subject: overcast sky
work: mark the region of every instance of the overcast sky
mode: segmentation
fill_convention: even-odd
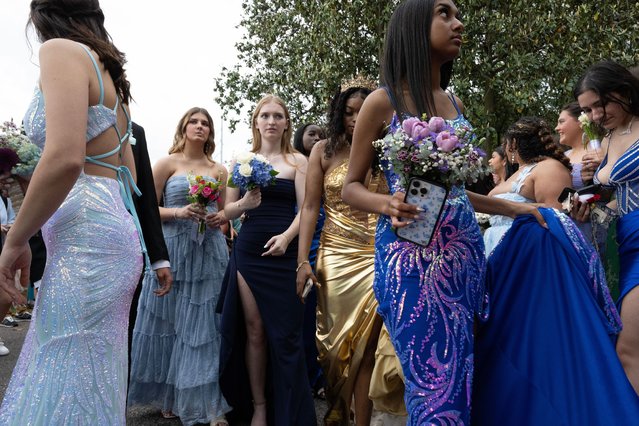
[[[135,101],[131,106],[133,120],[145,128],[152,162],[168,154],[177,122],[184,112],[194,106],[204,107],[212,114],[216,131],[217,150],[213,157],[219,161],[221,150],[226,161],[237,151],[246,149],[250,131],[242,123],[232,135],[227,128],[221,128],[221,113],[214,100],[214,81],[223,66],[231,67],[236,61],[235,43],[241,39],[241,30],[236,28],[241,18],[241,0],[212,1],[208,0],[183,0],[176,2],[145,0],[99,0],[106,19],[105,25],[117,47],[127,55],[126,69]],[[17,122],[21,122],[34,90],[38,77],[38,43],[32,36],[32,51],[28,45],[25,30],[30,0],[0,0],[0,122],[12,118]]]

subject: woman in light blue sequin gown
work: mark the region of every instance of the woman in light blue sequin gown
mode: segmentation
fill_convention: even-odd
[[[134,169],[129,141],[131,126],[127,105],[130,99],[129,86],[122,74],[123,57],[112,44],[102,25],[104,17],[97,1],[71,2],[52,2],[33,0],[30,20],[43,43],[40,49],[40,83],[24,120],[25,130],[30,139],[43,149],[43,155],[32,177],[21,210],[0,255],[0,287],[11,294],[14,271],[22,268],[24,282],[28,281],[28,240],[41,226],[47,249],[47,262],[30,327],[0,410],[0,425],[57,425],[80,424],[124,425],[127,381],[127,332],[129,307],[142,267],[142,255],[137,218],[131,202],[130,191]],[[69,20],[70,14],[82,14],[82,20]],[[100,63],[103,59],[111,61],[109,71]]]
[[[154,167],[154,178],[159,200],[164,200],[160,212],[174,280],[172,293],[159,299],[153,292],[158,286],[156,274],[149,273],[144,278],[133,336],[129,398],[129,405],[141,404],[158,406],[167,416],[176,415],[186,425],[221,421],[230,408],[220,392],[218,367],[220,350],[219,315],[214,312],[218,301],[222,279],[228,262],[228,251],[223,234],[218,224],[211,222],[201,237],[197,233],[198,220],[205,217],[203,211],[189,203],[186,197],[190,187],[187,176],[190,171],[207,179],[226,181],[227,173],[223,166],[210,160],[214,147],[214,134],[210,114],[202,108],[191,108],[180,120],[169,156],[159,160]],[[209,218],[214,218],[222,202],[209,202],[207,209]]]

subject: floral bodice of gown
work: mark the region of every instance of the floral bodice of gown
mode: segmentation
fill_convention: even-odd
[[[612,167],[608,184],[605,186],[610,186],[614,187],[616,191],[617,209],[619,217],[634,211],[639,210],[639,140],[637,140],[625,151]],[[599,171],[608,163],[608,152],[604,158],[594,176],[595,183],[600,184],[598,177]]]
[[[523,203],[532,203],[535,201],[525,197],[520,193],[526,179],[537,164],[535,163],[526,166],[522,169],[519,176],[516,181],[512,183],[511,192],[503,193],[495,195],[494,197],[506,200]],[[496,215],[490,216],[490,222],[491,226],[511,225],[514,219],[508,216]]]
[[[371,214],[352,209],[348,204],[344,203],[341,194],[349,163],[348,158],[326,175],[324,181],[324,205],[326,217],[322,232],[326,232],[348,238],[354,238],[365,244],[373,244],[378,216],[377,214]],[[368,187],[369,191],[375,193],[388,193],[386,182],[382,174],[378,172],[371,177]]]

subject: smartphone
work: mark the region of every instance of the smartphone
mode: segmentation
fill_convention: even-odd
[[[405,202],[416,205],[424,210],[420,214],[420,218],[415,220],[408,225],[401,228],[396,229],[396,234],[399,238],[424,246],[429,245],[433,235],[435,228],[443,210],[448,191],[442,184],[432,182],[420,177],[412,177],[409,181],[405,197]]]
[[[576,192],[579,197],[579,202],[586,202],[594,196],[599,194],[599,200],[603,202],[608,202],[611,198],[612,190],[602,186],[602,185],[597,184],[595,185],[591,185],[581,188],[577,190],[568,187],[564,188],[557,200],[561,203],[568,203],[572,201],[568,199],[568,195],[574,194]]]
[[[313,280],[310,278],[308,278],[303,289],[302,298],[305,299],[308,295],[313,285]]]

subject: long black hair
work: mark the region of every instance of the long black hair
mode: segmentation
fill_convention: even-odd
[[[406,0],[397,7],[392,15],[387,29],[381,71],[383,85],[387,87],[396,102],[397,115],[401,116],[408,112],[402,88],[403,83],[407,84],[408,91],[414,102],[419,116],[425,113],[429,116],[436,115],[435,103],[430,83],[432,79],[431,67],[430,36],[435,0]],[[441,65],[441,78],[440,85],[443,89],[447,88],[452,76],[453,60]]]
[[[639,79],[632,74],[628,69],[616,62],[611,60],[605,60],[590,66],[580,78],[577,82],[573,92],[575,99],[580,95],[589,90],[598,95],[604,108],[604,117],[605,115],[605,107],[609,102],[614,102],[620,105],[624,111],[635,116],[639,116]]]
[[[297,128],[294,134],[293,139],[293,147],[305,156],[308,157],[310,156],[310,152],[305,149],[303,141],[305,132],[308,127],[314,125],[319,127],[317,124],[310,122],[304,124]],[[321,134],[319,138],[322,138]]]
[[[362,87],[350,87],[344,91],[338,90],[333,97],[330,106],[328,114],[327,137],[327,142],[324,148],[324,152],[325,158],[329,158],[342,147],[353,142],[346,139],[346,129],[344,125],[344,118],[346,111],[346,105],[349,99],[358,96],[364,99],[371,93],[370,89]]]
[[[95,51],[106,68],[114,83],[117,92],[122,102],[127,104],[131,101],[130,87],[124,68],[126,61],[125,54],[118,50],[114,45],[111,37],[104,26],[105,17],[100,7],[98,0],[31,0],[28,26],[33,25],[40,41],[44,42],[54,38],[62,38],[72,40],[87,45]]]

